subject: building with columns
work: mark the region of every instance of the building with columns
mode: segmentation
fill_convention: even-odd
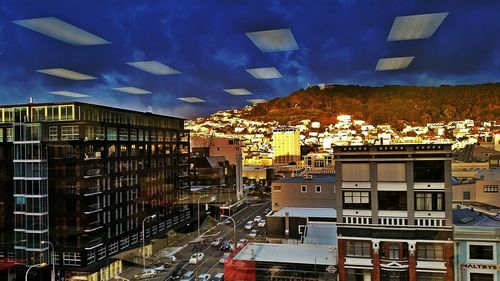
[[[353,280],[370,280],[453,281],[453,236],[451,178],[451,145],[440,144],[438,145],[404,145],[342,146],[334,148],[337,178],[337,191],[338,249],[338,272],[340,281]]]

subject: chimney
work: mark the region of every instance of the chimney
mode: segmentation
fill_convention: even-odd
[[[33,97],[29,97],[29,103],[32,104],[33,102]]]
[[[255,249],[252,248],[251,251],[252,255],[251,253],[251,258],[253,261],[256,257],[255,253]]]

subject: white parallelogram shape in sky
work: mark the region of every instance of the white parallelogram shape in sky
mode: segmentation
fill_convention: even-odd
[[[205,100],[195,97],[185,97],[181,98],[176,98],[179,100],[190,103],[202,103],[206,102]]]
[[[253,104],[267,103],[268,101],[264,99],[250,99],[246,101]]]
[[[13,21],[14,23],[29,29],[43,34],[53,38],[75,46],[88,46],[97,45],[110,44],[111,42],[68,23],[55,17],[46,17],[42,18],[36,18]]]
[[[51,94],[63,96],[75,98],[81,98],[90,97],[90,95],[83,94],[69,91],[50,91],[52,92],[48,92]]]
[[[387,41],[413,40],[418,39],[426,39],[431,37],[442,23],[448,14],[447,11],[443,13],[424,14],[418,15],[402,16],[396,17],[393,23],[392,27],[388,36]]]
[[[246,33],[250,40],[263,52],[267,52],[290,51],[299,49],[296,41],[290,29],[277,29],[275,30],[260,31],[254,32],[250,32]]]
[[[92,76],[81,73],[66,69],[62,68],[55,68],[51,69],[45,69],[35,70],[38,72],[46,74],[63,78],[73,80],[90,80],[97,79],[97,78]]]
[[[274,79],[281,78],[282,76],[280,72],[274,67],[268,67],[264,68],[258,68],[246,69],[247,72],[257,79]]]
[[[232,95],[239,96],[252,95],[253,93],[243,88],[235,88],[231,89],[224,89],[224,91]]]
[[[131,94],[139,95],[150,94],[153,92],[142,89],[134,87],[118,87],[116,88],[112,88],[112,89],[123,92]]]
[[[410,57],[403,57],[385,58],[379,59],[375,69],[377,71],[399,70],[406,69],[412,61],[414,59],[414,55]]]
[[[135,67],[149,73],[156,75],[169,75],[178,74],[182,73],[178,71],[177,70],[159,62],[154,60],[152,61],[146,61],[128,62],[127,64],[131,66]]]

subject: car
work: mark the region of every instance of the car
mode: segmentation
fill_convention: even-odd
[[[234,245],[229,241],[226,240],[221,243],[220,250],[224,251],[231,250],[234,248]]]
[[[224,281],[224,273],[217,273],[212,280],[213,281]]]
[[[222,243],[223,239],[224,238],[220,237],[216,239],[211,243],[212,246],[217,247]]]
[[[177,259],[174,255],[167,255],[169,256],[165,256],[167,257],[165,258],[168,263],[174,263],[178,260]]]
[[[179,281],[189,281],[193,280],[194,274],[194,272],[193,271],[189,271],[187,272],[183,275],[181,280]]]
[[[199,252],[194,254],[193,254],[189,260],[189,264],[196,264],[204,258],[204,253]]]
[[[233,223],[231,221],[231,220],[226,218],[226,219],[220,222],[219,223],[219,224],[226,225]]]
[[[262,217],[261,216],[257,216],[254,218],[254,222],[258,222],[256,223],[260,222],[261,219],[262,221]]]
[[[169,280],[176,280],[180,278],[184,269],[188,264],[188,262],[186,261],[180,261],[177,265],[172,272],[169,277],[171,279],[166,279]]]
[[[200,281],[207,281],[211,280],[211,275],[207,273],[205,274],[203,274],[199,275],[197,280]]]
[[[135,277],[137,280],[144,279],[146,279],[151,278],[156,276],[157,274],[156,270],[152,269],[145,269],[140,273],[136,274]]]
[[[164,265],[166,264],[160,264],[156,265],[152,268],[150,268],[158,272],[162,272],[167,270],[166,266]]]
[[[264,213],[264,215],[268,214],[270,210],[269,208],[266,208],[263,213]]]
[[[266,225],[266,220],[260,220],[257,226],[260,227],[265,227]]]
[[[239,248],[243,248],[248,242],[248,240],[246,239],[240,239],[237,244],[236,247]]]
[[[250,237],[255,238],[258,234],[258,230],[254,229],[253,231],[252,229],[249,235]]]
[[[219,260],[220,263],[224,264],[227,259],[230,255],[230,253],[224,253]]]
[[[254,221],[249,221],[245,224],[244,228],[247,230],[248,230],[252,229],[254,225]]]

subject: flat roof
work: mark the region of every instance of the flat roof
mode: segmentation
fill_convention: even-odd
[[[281,263],[304,264],[331,265],[337,263],[337,246],[332,246],[327,247],[324,245],[299,244],[295,245],[289,244],[279,244],[257,243],[248,243],[234,258],[234,260],[252,260],[262,262]]]
[[[291,207],[285,207],[278,211],[277,211],[270,215],[272,217],[285,217],[285,213],[288,213],[290,217],[302,217],[307,218],[305,217],[328,218],[337,218],[336,208],[313,208]]]
[[[290,177],[282,178],[274,182],[287,183],[305,183],[309,182],[316,183],[336,183],[336,176],[332,174],[308,174],[313,177],[311,178],[313,179],[306,179],[302,176]]]
[[[495,217],[476,211],[472,208],[462,207],[461,208],[453,210],[453,224],[456,226],[466,226],[485,227],[489,227],[500,228],[500,218]]]

